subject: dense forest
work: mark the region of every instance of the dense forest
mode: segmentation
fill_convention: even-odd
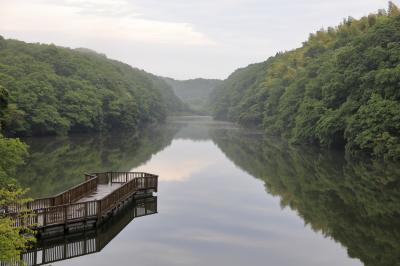
[[[200,114],[205,114],[209,115],[209,102],[208,100],[211,94],[215,89],[218,86],[223,82],[217,79],[205,79],[201,78],[186,80],[177,80],[170,78],[163,78],[173,89],[175,94],[194,111]]]
[[[25,201],[23,195],[25,194],[25,190],[20,187],[16,180],[16,175],[17,167],[23,164],[27,153],[27,145],[23,143],[18,139],[6,138],[0,134],[0,206],[5,206],[15,203],[21,203]],[[15,228],[11,226],[12,222],[4,213],[0,207],[0,261],[6,261],[15,257],[25,247],[28,242],[34,240],[27,234],[20,234],[27,231],[29,229],[22,227]],[[8,95],[7,91],[0,87],[0,118],[2,118],[8,105]]]
[[[399,209],[400,195],[398,176],[400,172],[395,162],[382,162],[375,160],[361,160],[353,158],[345,158],[342,151],[333,152],[315,147],[304,147],[290,144],[277,138],[264,138],[251,132],[235,131],[226,130],[225,134],[211,132],[212,139],[225,154],[231,160],[242,169],[265,183],[265,188],[268,193],[279,197],[282,208],[289,208],[293,210],[314,230],[341,243],[347,250],[349,257],[358,258],[365,266],[388,266],[397,265],[400,260],[400,213]]]
[[[28,135],[56,135],[77,132],[99,131],[114,128],[122,128],[137,129],[143,124],[162,121],[168,113],[180,112],[188,108],[176,97],[171,88],[163,79],[120,62],[109,59],[105,56],[85,48],[73,49],[58,47],[54,45],[32,44],[14,40],[6,40],[0,36],[0,86],[2,91],[8,92],[9,102],[8,108],[3,112],[2,118],[3,132],[9,135],[23,136]]]
[[[254,64],[236,71],[227,78],[214,92],[211,98],[214,118],[234,121],[246,126],[253,126],[261,128],[268,134],[287,137],[294,143],[310,143],[326,147],[345,147],[350,154],[362,152],[381,158],[400,159],[400,10],[391,2],[387,11],[383,10],[357,20],[352,18],[345,19],[342,24],[334,28],[322,29],[314,34],[299,48],[291,51],[279,53],[262,63]]]

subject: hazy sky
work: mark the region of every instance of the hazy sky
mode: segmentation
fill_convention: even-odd
[[[0,0],[0,34],[7,38],[14,38],[29,42],[53,43],[57,45],[71,47],[87,47],[134,66],[156,74],[181,79],[200,77],[211,78],[225,78],[234,70],[252,63],[262,61],[279,51],[287,50],[300,46],[307,38],[310,32],[314,32],[322,27],[335,26],[348,16],[359,17],[387,7],[387,0],[199,0],[41,0]],[[400,0],[394,0],[397,5]]]

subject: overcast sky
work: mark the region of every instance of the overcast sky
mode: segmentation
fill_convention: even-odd
[[[348,16],[357,18],[387,7],[388,2],[383,0],[195,0],[55,0],[0,0],[0,35],[29,42],[53,43],[57,45],[71,47],[86,47],[105,54],[110,57],[159,75],[182,79],[199,77],[212,78],[225,78],[234,70],[252,63],[262,61],[279,51],[289,50],[300,46],[307,38],[310,32],[314,32],[322,27],[335,26]],[[397,5],[400,0],[394,0]]]

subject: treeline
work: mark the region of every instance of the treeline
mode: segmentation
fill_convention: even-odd
[[[311,143],[326,147],[345,147],[349,153],[368,153],[374,156],[400,160],[400,10],[391,2],[389,8],[359,19],[348,18],[335,28],[323,29],[311,35],[301,48],[278,54],[262,63],[252,65],[234,72],[214,93],[211,98],[214,117],[234,121],[246,126],[256,126],[264,129],[266,133],[288,137],[295,143]]]
[[[8,107],[0,118],[3,126],[3,131],[8,135],[24,136],[29,135],[54,135],[75,132],[82,132],[106,130],[114,128],[122,128],[137,129],[143,124],[162,121],[168,112],[178,112],[188,109],[174,94],[171,88],[163,79],[109,58],[88,49],[73,49],[58,47],[54,45],[32,44],[14,40],[6,40],[0,36],[0,90],[8,95]]]

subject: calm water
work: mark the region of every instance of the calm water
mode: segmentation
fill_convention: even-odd
[[[54,263],[52,265],[278,265],[286,266],[339,265],[398,265],[400,260],[400,171],[397,165],[391,165],[345,159],[343,153],[322,151],[311,148],[292,147],[276,139],[266,139],[256,132],[246,131],[228,123],[213,122],[208,117],[177,118],[163,126],[147,130],[141,137],[125,134],[115,134],[107,136],[78,136],[67,138],[51,138],[29,139],[32,155],[27,165],[20,171],[21,183],[32,188],[30,193],[32,197],[40,197],[54,194],[82,181],[82,174],[90,171],[129,170],[139,170],[159,174],[159,191],[156,198],[158,213],[137,218],[133,210],[142,203],[135,203],[96,232],[73,236],[79,240],[95,237],[102,246],[92,254]],[[154,212],[154,204],[149,207],[150,213]]]

